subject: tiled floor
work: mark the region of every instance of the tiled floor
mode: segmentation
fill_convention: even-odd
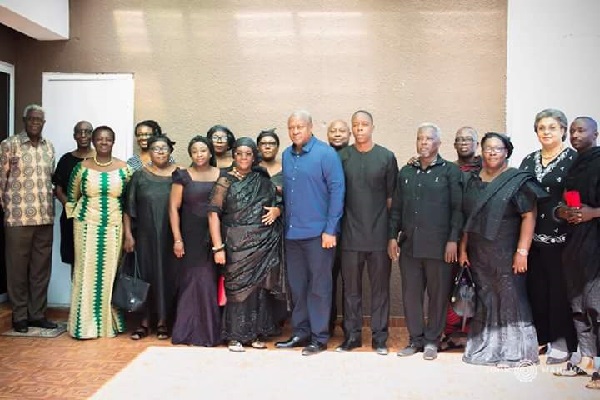
[[[92,395],[110,378],[124,367],[148,346],[172,346],[170,341],[160,341],[154,336],[138,341],[130,341],[129,334],[121,335],[116,338],[78,341],[65,333],[54,339],[40,338],[29,338],[0,336],[0,399],[84,399]],[[406,328],[391,328],[389,344],[393,352],[407,343]],[[6,304],[0,304],[0,328],[3,332],[10,328],[10,310]],[[342,330],[337,326],[335,336],[330,342],[330,351],[342,341]],[[369,330],[365,329],[363,335],[364,347],[356,351],[371,351]],[[66,312],[54,310],[49,316],[56,320],[66,320]],[[269,342],[269,348],[273,347],[273,342]],[[286,339],[289,331],[283,333]]]

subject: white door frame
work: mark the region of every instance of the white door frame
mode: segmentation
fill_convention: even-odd
[[[14,97],[15,88],[14,87],[15,82],[14,73],[14,65],[1,61],[0,62],[0,72],[7,73],[10,77],[9,102],[9,129],[6,135],[10,136],[14,134],[14,118],[15,114]]]

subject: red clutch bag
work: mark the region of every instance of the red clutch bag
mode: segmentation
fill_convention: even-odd
[[[580,193],[577,191],[574,190],[570,191],[566,191],[564,194],[564,199],[566,203],[567,206],[573,208],[580,208],[581,206],[581,202]]]
[[[218,279],[218,286],[217,290],[218,304],[220,306],[224,306],[227,302],[226,291],[225,293],[224,277],[222,274]]]

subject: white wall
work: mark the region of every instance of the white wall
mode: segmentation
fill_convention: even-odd
[[[576,116],[587,115],[600,120],[600,0],[508,0],[507,55],[507,132],[511,135],[515,149],[512,159],[512,166],[518,166],[524,156],[540,147],[533,130],[533,124],[536,113],[546,108],[557,108],[566,113],[570,123]]]
[[[64,40],[69,38],[69,0],[0,0],[0,22],[24,34],[39,40]]]

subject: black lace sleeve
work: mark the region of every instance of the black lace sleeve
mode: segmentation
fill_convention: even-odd
[[[210,194],[208,208],[208,212],[215,212],[220,216],[224,208],[225,202],[227,195],[228,190],[231,184],[231,180],[229,178],[227,173],[221,173],[221,175],[215,183],[212,189]]]

